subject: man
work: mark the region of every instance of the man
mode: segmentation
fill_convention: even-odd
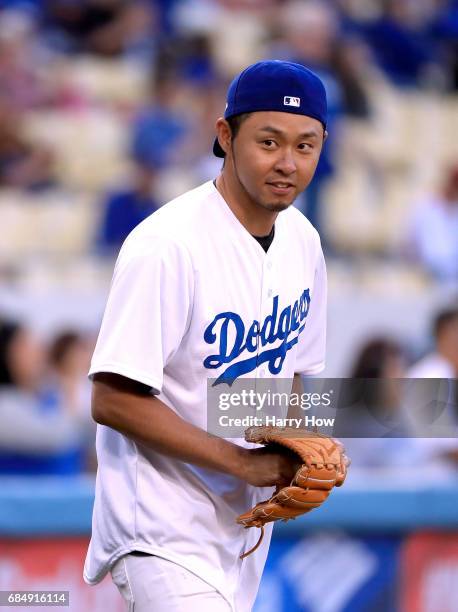
[[[435,342],[435,350],[424,357],[414,364],[409,372],[409,376],[413,378],[446,378],[453,379],[458,378],[458,307],[452,307],[443,310],[436,315],[433,326]]]
[[[290,205],[312,180],[326,134],[326,96],[321,80],[303,66],[289,62],[267,61],[250,66],[234,79],[229,89],[225,116],[217,120],[214,153],[225,161],[216,182],[211,181],[170,202],[139,225],[129,236],[120,252],[90,373],[93,380],[93,417],[99,424],[97,438],[98,468],[92,538],[85,566],[85,581],[95,585],[109,571],[124,597],[135,612],[181,610],[248,612],[252,608],[267,554],[271,528],[256,552],[242,561],[239,555],[251,548],[259,537],[255,529],[242,530],[235,517],[272,493],[272,487],[289,483],[298,465],[286,454],[212,436],[206,432],[207,379],[234,380],[242,376],[254,379],[318,374],[324,367],[326,290],[325,267],[318,234],[302,214]]]
[[[414,364],[407,373],[410,378],[429,379],[449,379],[447,384],[441,388],[442,395],[441,399],[446,405],[444,412],[440,416],[440,422],[449,429],[451,437],[420,437],[415,440],[415,446],[423,454],[422,458],[417,454],[419,461],[426,461],[430,466],[436,464],[441,471],[446,467],[452,465],[455,471],[458,464],[458,443],[456,437],[456,430],[458,423],[458,414],[456,410],[458,395],[458,309],[456,305],[442,310],[434,317],[433,330],[436,348]]]
[[[445,172],[442,189],[439,193],[422,197],[413,209],[409,232],[409,240],[413,254],[420,264],[433,276],[440,281],[457,286],[458,278],[458,165],[454,165]]]
[[[131,181],[129,185],[122,189],[107,194],[105,198],[103,214],[97,234],[96,245],[97,250],[103,255],[110,255],[117,252],[129,233],[142,221],[153,213],[158,207],[155,201],[154,192],[158,177],[158,168],[153,166],[139,163],[133,160]]]

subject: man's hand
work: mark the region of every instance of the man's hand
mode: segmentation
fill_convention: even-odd
[[[264,448],[245,452],[246,461],[252,460],[253,466],[245,468],[245,479],[253,485],[276,485],[276,489],[270,499],[258,503],[251,509],[237,517],[237,522],[246,528],[255,527],[261,528],[261,535],[257,544],[241,556],[241,559],[253,552],[260,545],[265,524],[272,521],[293,519],[320,506],[326,500],[334,486],[341,486],[345,479],[349,462],[342,444],[336,439],[314,432],[289,428],[265,427],[252,427],[246,430],[245,439],[249,442],[265,444]]]
[[[243,457],[239,477],[251,485],[260,487],[267,486],[273,486],[282,487],[290,484],[301,464],[296,454],[280,447],[277,449],[266,447],[254,449],[244,449]]]

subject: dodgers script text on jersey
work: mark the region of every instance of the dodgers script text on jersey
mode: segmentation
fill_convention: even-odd
[[[224,370],[214,384],[218,384],[223,381],[227,384],[232,384],[236,378],[254,371],[256,367],[264,363],[268,364],[269,372],[274,375],[280,374],[287,352],[298,342],[299,336],[305,328],[304,320],[308,314],[310,303],[310,294],[309,289],[305,289],[299,299],[295,301],[293,305],[286,306],[278,316],[278,307],[279,295],[275,296],[273,300],[272,313],[267,316],[262,324],[255,319],[246,331],[241,315],[233,312],[226,312],[218,314],[206,329],[204,335],[205,341],[209,344],[219,343],[219,353],[208,357],[204,361],[204,366],[209,369],[218,368],[222,365],[230,363],[242,354],[245,350],[252,354],[258,350],[258,339],[263,351],[256,355],[236,362]],[[277,340],[281,340],[280,344],[274,348],[264,348],[274,344]],[[230,337],[231,327],[233,332],[234,339],[231,343]],[[291,332],[297,332],[296,336],[290,338]]]

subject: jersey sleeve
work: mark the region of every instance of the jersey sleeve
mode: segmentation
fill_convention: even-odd
[[[108,372],[122,375],[151,387],[156,394],[161,391],[163,380],[163,370],[179,346],[189,325],[192,307],[193,285],[192,263],[185,248],[162,237],[148,238],[146,247],[137,241],[128,239],[122,248],[116,264],[110,291],[88,377],[101,372]]]
[[[309,310],[306,320],[305,329],[299,338],[295,369],[296,373],[312,376],[317,374],[324,370],[325,366],[326,332],[327,302],[327,282],[326,267],[321,245],[318,243],[317,263],[316,263],[314,279]]]

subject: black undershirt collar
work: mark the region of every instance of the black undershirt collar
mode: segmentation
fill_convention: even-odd
[[[267,253],[268,250],[274,238],[275,230],[275,226],[273,226],[271,231],[268,235],[259,237],[260,236],[253,236],[259,243],[266,253]]]

